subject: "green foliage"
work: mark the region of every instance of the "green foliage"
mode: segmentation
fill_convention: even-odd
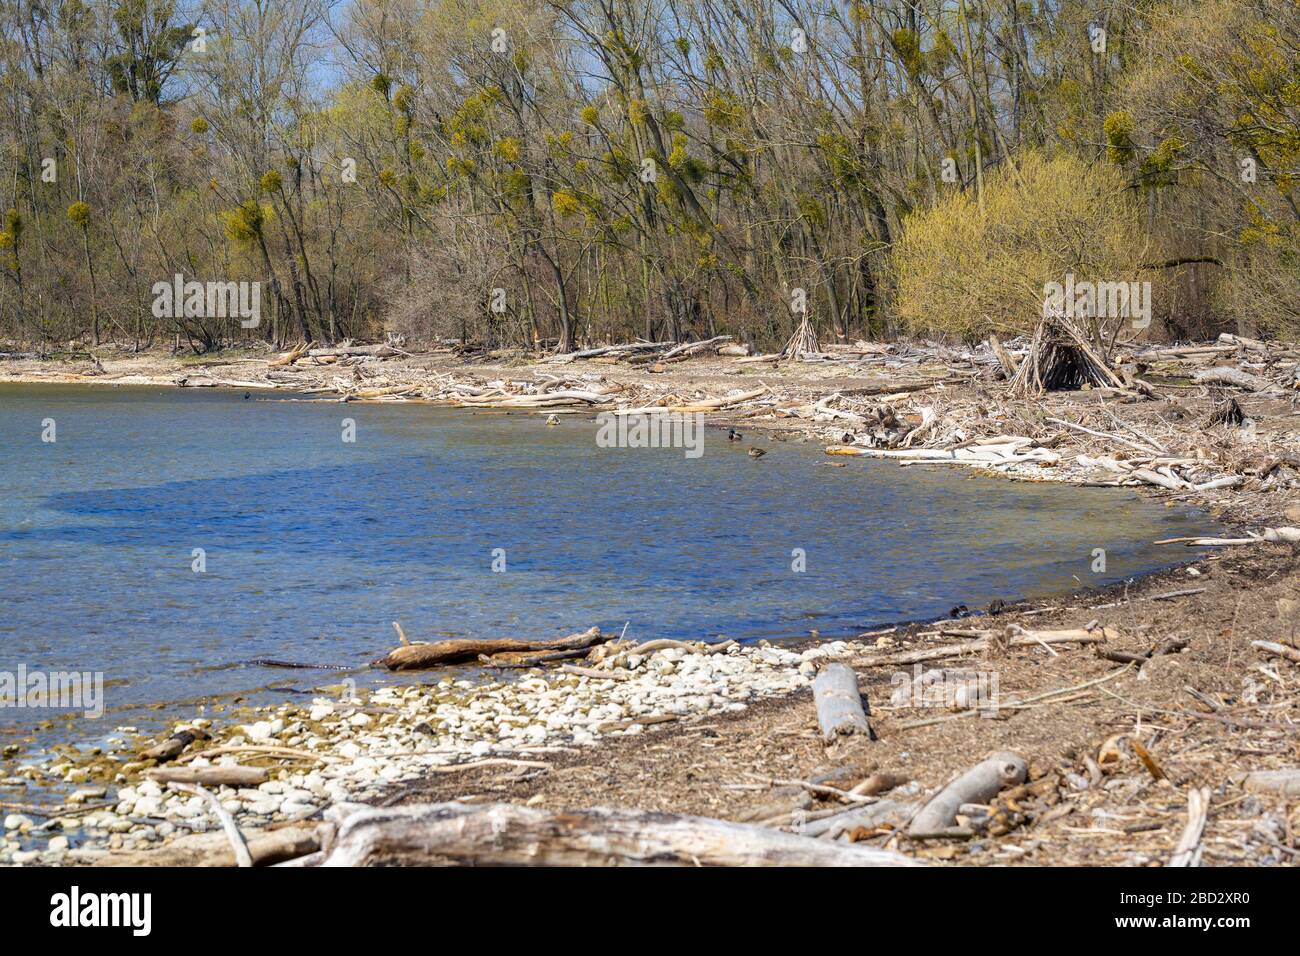
[[[1135,150],[1132,138],[1134,124],[1132,116],[1123,110],[1110,113],[1105,119],[1103,127],[1107,144],[1107,154],[1110,161],[1116,165],[1124,165],[1133,159]]]
[[[1032,151],[1020,158],[1018,171],[1004,165],[986,179],[983,214],[972,192],[955,192],[904,220],[903,234],[894,251],[899,316],[912,330],[949,333],[973,341],[991,332],[1018,333],[1031,331],[1041,314],[1044,284],[1063,281],[1068,272],[1088,281],[1138,281],[1145,239],[1138,223],[1138,212],[1117,169],[1063,155],[1051,157]],[[1107,223],[1105,230],[1093,228],[1097,222]]]
[[[83,201],[78,201],[69,205],[67,211],[67,217],[74,224],[84,229],[88,226],[91,211],[89,205]]]
[[[247,200],[225,215],[225,234],[233,241],[243,243],[252,241],[261,235],[265,219],[265,211],[261,205],[254,200]]]

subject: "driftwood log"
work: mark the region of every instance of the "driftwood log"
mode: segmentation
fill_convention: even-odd
[[[172,768],[157,768],[146,771],[145,776],[159,783],[195,784],[205,786],[256,787],[268,780],[268,771],[263,768],[240,766],[208,766],[204,767]]]
[[[184,835],[157,849],[111,852],[94,862],[96,866],[121,867],[162,866],[173,867],[233,867],[237,865],[235,855],[224,833],[219,830],[205,833]],[[253,866],[266,866],[305,856],[320,850],[320,823],[281,827],[248,835],[246,844]]]
[[[427,643],[405,643],[373,663],[394,670],[423,669],[446,665],[478,661],[480,656],[492,657],[494,654],[569,650],[591,647],[612,639],[613,635],[602,635],[598,627],[592,627],[587,631],[548,641],[528,641],[513,639],[461,639]]]
[[[1244,788],[1249,792],[1278,794],[1285,797],[1295,798],[1300,797],[1300,769],[1290,769],[1258,771],[1249,773],[1244,780]]]
[[[840,736],[859,734],[870,737],[871,733],[858,686],[857,675],[848,665],[841,663],[831,663],[820,670],[814,681],[814,698],[818,722],[824,742],[830,743]]]
[[[902,827],[919,807],[919,803],[884,799],[870,805],[853,807],[839,813],[800,824],[796,822],[799,832],[806,836],[835,841],[843,833],[860,828],[871,829],[882,826]]]
[[[1258,377],[1239,368],[1228,366],[1223,366],[1201,370],[1194,373],[1192,377],[1193,381],[1199,384],[1229,386],[1252,392],[1261,391],[1266,387],[1266,383]]]
[[[596,809],[558,812],[507,804],[469,805],[454,802],[389,808],[344,809],[336,834],[322,855],[321,866],[397,865],[700,866],[918,866],[904,854],[849,844],[838,844],[761,827],[706,818],[647,811]]]
[[[200,738],[199,732],[192,730],[183,730],[175,733],[166,739],[141,753],[140,758],[145,759],[151,759],[161,762],[173,759],[181,754],[191,743]]]
[[[968,770],[950,783],[931,799],[913,819],[908,831],[910,835],[919,837],[942,835],[953,826],[960,808],[965,804],[985,804],[1006,787],[1023,783],[1027,775],[1027,762],[1014,752],[1003,751],[996,753]]]

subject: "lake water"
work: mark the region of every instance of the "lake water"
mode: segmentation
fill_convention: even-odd
[[[682,450],[598,448],[595,422],[572,415],[547,428],[542,416],[472,413],[420,405],[366,405],[300,401],[232,391],[0,385],[0,672],[19,668],[103,672],[111,727],[153,702],[179,702],[163,713],[188,717],[205,697],[258,692],[274,681],[304,689],[332,679],[318,671],[286,671],[241,663],[255,658],[361,665],[395,645],[394,619],[416,640],[474,636],[540,638],[602,626],[638,638],[778,639],[851,635],[882,623],[941,615],[951,608],[1104,585],[1185,559],[1186,552],[1150,546],[1153,539],[1211,530],[1210,519],[1145,500],[1128,491],[1005,482],[951,470],[910,468],[855,458],[833,468],[817,443],[776,442],[753,435],[738,446],[710,428],[701,458],[687,459]],[[38,710],[0,707],[0,733],[47,716]],[[1106,551],[1106,573],[1091,572],[1096,547]],[[344,419],[355,420],[355,442],[344,442]],[[361,680],[421,680],[369,672]],[[757,461],[744,453],[754,443],[770,450]],[[47,418],[53,420],[55,442],[41,441]],[[195,549],[202,549],[205,570],[195,571]]]

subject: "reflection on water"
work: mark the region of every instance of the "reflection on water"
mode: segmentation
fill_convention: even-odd
[[[394,643],[393,619],[414,639],[473,636],[549,637],[599,624],[638,638],[774,638],[847,635],[883,622],[940,615],[953,606],[1108,584],[1186,556],[1149,542],[1213,527],[1207,519],[1142,500],[1129,492],[1014,483],[860,460],[835,469],[814,444],[766,443],[772,452],[757,461],[710,429],[702,458],[686,459],[681,450],[599,448],[595,422],[571,417],[548,429],[541,417],[478,414],[419,406],[308,403],[216,391],[0,386],[0,670],[26,666],[104,672],[110,713],[129,705],[251,690],[287,676],[308,687],[322,675],[236,665],[256,657],[354,665],[373,659]],[[0,723],[31,719],[31,711],[0,709]],[[1106,549],[1106,574],[1090,572],[1096,547]],[[57,443],[40,441],[45,418],[57,422]],[[344,418],[356,422],[356,442],[343,442]],[[506,564],[504,574],[492,571],[495,548]],[[198,548],[207,570],[194,572]]]

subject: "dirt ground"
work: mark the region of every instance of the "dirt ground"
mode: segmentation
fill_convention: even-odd
[[[967,656],[946,665],[997,675],[1001,699],[1019,700],[1119,675],[1066,699],[1020,710],[1007,706],[994,718],[952,718],[954,710],[890,706],[893,676],[912,667],[872,666],[873,651],[851,659],[870,707],[875,741],[853,736],[827,747],[820,740],[810,691],[759,703],[743,714],[648,728],[642,736],[604,740],[598,748],[555,755],[548,771],[469,770],[395,791],[389,802],[506,801],[557,809],[602,805],[677,812],[792,827],[800,810],[806,820],[840,804],[834,796],[810,799],[803,781],[847,789],[876,773],[890,773],[931,790],[993,751],[1014,750],[1030,762],[1030,785],[999,797],[1009,831],[965,840],[913,842],[887,828],[854,836],[924,858],[980,865],[1155,865],[1167,862],[1186,824],[1188,789],[1209,786],[1213,798],[1203,843],[1203,865],[1293,864],[1300,859],[1300,800],[1244,792],[1240,784],[1245,772],[1300,765],[1300,666],[1253,649],[1252,640],[1287,640],[1300,628],[1300,554],[1290,546],[1268,545],[1197,561],[1195,577],[1184,568],[1057,605],[1027,605],[951,623],[964,629],[1018,624],[1037,629],[1083,627],[1095,621],[1122,634],[1107,649],[1143,652],[1176,638],[1188,642],[1184,651],[1154,657],[1140,668],[1103,659],[1084,649],[1016,648],[1007,654]],[[954,642],[920,624],[887,638],[909,648]],[[1128,739],[1146,748],[1159,779],[1137,757]]]
[[[1261,544],[1216,549],[1194,564],[1105,591],[863,637],[862,651],[850,660],[870,705],[874,741],[852,736],[827,747],[819,739],[810,691],[758,703],[742,714],[648,726],[642,735],[604,739],[598,747],[548,755],[546,770],[468,770],[393,791],[390,803],[442,800],[511,801],[555,809],[603,805],[692,813],[796,829],[848,805],[836,794],[879,772],[915,782],[899,799],[908,806],[994,750],[1014,750],[1031,763],[1028,784],[1003,793],[969,838],[914,841],[897,833],[905,818],[849,831],[848,837],[933,860],[967,864],[1161,865],[1167,863],[1187,824],[1189,791],[1208,787],[1211,807],[1200,845],[1205,865],[1292,865],[1300,860],[1300,798],[1246,790],[1242,778],[1251,771],[1300,767],[1300,663],[1256,648],[1254,641],[1280,642],[1294,650],[1300,625],[1300,544]],[[363,394],[419,385],[427,398],[450,383],[536,382],[549,376],[619,385],[629,402],[696,398],[766,385],[782,402],[720,411],[710,421],[753,429],[766,443],[789,431],[834,441],[838,425],[801,416],[796,409],[834,392],[865,403],[886,394],[904,413],[923,400],[962,435],[1026,434],[1053,448],[1115,455],[1115,434],[1188,456],[1241,479],[1235,487],[1190,491],[1143,488],[1155,498],[1198,506],[1245,531],[1300,523],[1299,392],[1232,393],[1193,385],[1176,362],[1139,367],[1156,396],[1115,395],[1102,390],[1050,394],[1038,402],[1011,402],[986,367],[948,354],[901,349],[879,361],[738,365],[715,356],[669,365],[586,362],[559,365],[523,356],[436,354],[269,370],[265,351],[180,361],[168,354],[98,354],[94,361],[0,361],[0,380],[278,387]],[[999,707],[992,718],[890,696],[894,684],[915,669],[889,660],[899,650],[960,643],[965,637],[943,630],[1009,627],[1030,629],[1113,627],[1118,634],[1103,650],[1152,655],[1138,664],[1100,657],[1089,645],[1015,646],[922,665],[996,676]],[[1231,396],[1251,423],[1251,435],[1209,424],[1208,415]],[[1065,418],[1111,437],[1098,438],[1050,424]],[[418,400],[420,393],[409,391],[379,400]]]

